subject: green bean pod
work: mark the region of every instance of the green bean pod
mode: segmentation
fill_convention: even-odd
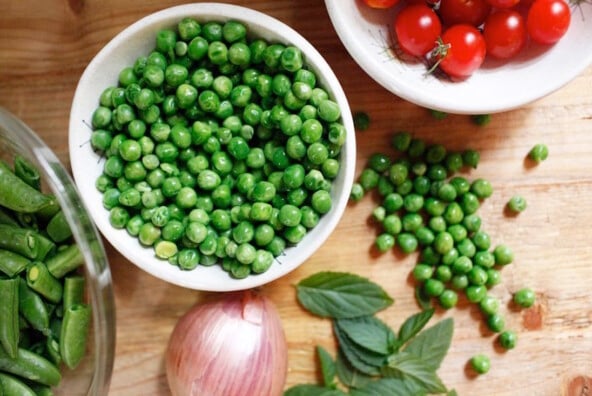
[[[35,213],[51,203],[51,198],[29,185],[16,175],[11,170],[5,163],[0,162],[0,205],[18,212]]]
[[[84,262],[84,258],[79,248],[76,244],[73,244],[59,251],[54,255],[46,260],[45,263],[50,273],[56,278],[62,278],[67,274],[81,266]]]
[[[31,388],[34,392],[36,396],[53,396],[55,395],[51,387],[37,384],[31,384]]]
[[[44,385],[57,386],[61,380],[61,375],[59,370],[55,365],[45,358],[35,353],[22,348],[18,349],[16,358],[11,358],[4,350],[0,348],[0,370]]]
[[[63,287],[59,280],[53,277],[43,262],[34,262],[27,268],[27,282],[28,286],[51,302],[58,304],[62,300]]]
[[[19,227],[6,224],[0,224],[0,249],[8,250],[34,260],[42,260],[56,248],[55,243],[34,230]]]
[[[29,161],[21,155],[17,155],[14,159],[14,174],[27,184],[35,189],[39,191],[41,186],[41,178],[38,169]]]
[[[18,343],[19,339],[18,292],[18,278],[0,279],[0,342],[1,348],[8,356],[13,358],[17,356]]]
[[[64,277],[63,296],[62,301],[63,309],[66,311],[71,307],[77,304],[81,304],[84,302],[85,284],[85,278],[79,275]]]
[[[10,375],[4,373],[0,373],[0,396],[37,396],[37,393],[33,391],[30,387],[20,380]]]
[[[87,337],[90,325],[91,313],[90,307],[85,304],[75,304],[65,310],[64,317],[62,324],[59,343],[62,360],[69,368],[74,369],[80,362],[86,353]]]
[[[18,308],[20,313],[33,328],[42,332],[46,332],[49,327],[49,315],[46,304],[44,302],[41,296],[35,292],[35,291],[28,287],[27,283],[23,278],[19,278],[19,301]]]
[[[47,234],[53,241],[58,243],[66,240],[72,236],[72,232],[63,211],[60,210],[53,216],[47,225],[46,230]]]
[[[0,272],[4,273],[9,277],[13,277],[19,274],[24,271],[31,261],[27,258],[19,254],[12,252],[8,250],[0,249]]]

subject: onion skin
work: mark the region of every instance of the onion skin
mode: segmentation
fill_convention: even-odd
[[[165,364],[168,383],[173,396],[277,396],[282,395],[287,373],[287,347],[285,335],[277,310],[269,298],[250,290],[223,294],[214,300],[196,304],[179,319],[171,335],[165,356]]]

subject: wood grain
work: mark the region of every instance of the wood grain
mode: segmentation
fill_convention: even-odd
[[[464,305],[448,312],[438,312],[438,318],[455,317],[455,332],[451,349],[439,372],[445,383],[462,395],[588,395],[591,388],[592,352],[592,245],[589,240],[592,214],[592,67],[555,93],[520,109],[493,116],[491,123],[479,128],[466,116],[450,115],[443,120],[434,120],[427,111],[391,95],[370,79],[354,62],[339,41],[331,25],[322,0],[249,1],[232,1],[270,14],[297,29],[321,51],[340,78],[353,110],[365,110],[372,119],[371,128],[357,134],[357,168],[359,173],[371,153],[384,150],[393,131],[405,129],[431,142],[441,142],[451,149],[474,148],[481,151],[481,165],[466,176],[488,178],[496,190],[480,212],[494,243],[509,243],[515,251],[516,262],[503,270],[503,282],[492,292],[503,300],[507,324],[519,332],[518,348],[504,353],[494,346],[494,336],[485,329],[479,313],[472,307]],[[42,3],[34,0],[0,0],[0,104],[19,116],[43,138],[68,166],[67,129],[71,101],[78,80],[88,62],[111,38],[129,24],[150,13],[181,2],[168,0],[85,0],[48,0]],[[333,351],[335,346],[329,323],[306,314],[295,301],[294,283],[318,271],[328,269],[354,272],[377,281],[397,300],[393,307],[378,315],[394,328],[418,309],[413,298],[413,286],[407,277],[417,257],[392,254],[376,255],[371,248],[376,231],[369,217],[376,202],[368,196],[362,202],[348,207],[336,231],[314,256],[288,276],[262,288],[276,303],[284,323],[289,349],[289,372],[287,386],[317,380],[314,346],[321,345]],[[139,270],[107,245],[113,275],[117,307],[117,349],[110,395],[169,395],[162,360],[169,334],[178,317],[204,295],[167,284]],[[538,304],[527,311],[514,311],[508,305],[512,292],[526,284],[537,290]],[[466,361],[477,352],[487,353],[493,361],[489,374],[474,379],[466,370]],[[534,143],[545,142],[550,150],[549,160],[533,168],[523,160]],[[503,206],[513,194],[522,194],[528,201],[528,210],[516,217],[504,216]]]

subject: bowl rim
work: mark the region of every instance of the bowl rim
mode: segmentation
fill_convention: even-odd
[[[302,35],[280,20],[256,10],[236,5],[206,2],[187,4],[166,8],[146,16],[135,22],[119,33],[102,48],[87,66],[80,79],[75,92],[70,115],[69,136],[70,156],[74,178],[82,192],[82,197],[102,234],[124,257],[143,270],[156,277],[176,285],[191,289],[206,291],[228,291],[241,290],[260,286],[273,281],[287,274],[305,262],[325,241],[340,221],[349,199],[349,192],[353,183],[356,161],[355,132],[350,108],[341,84],[325,59]],[[125,230],[114,230],[107,220],[108,211],[97,200],[90,197],[88,170],[81,166],[81,146],[87,150],[86,154],[93,153],[88,144],[88,136],[82,139],[75,132],[80,129],[81,115],[85,119],[91,119],[81,103],[92,78],[113,51],[123,44],[131,37],[148,30],[155,36],[158,27],[171,26],[183,18],[192,16],[200,20],[236,20],[243,21],[254,35],[273,41],[293,44],[302,50],[307,65],[316,72],[318,81],[338,104],[341,110],[341,120],[347,131],[346,142],[342,150],[341,166],[339,179],[343,180],[341,197],[334,197],[332,210],[323,216],[320,223],[310,231],[301,243],[307,247],[295,253],[294,247],[285,250],[297,259],[290,263],[276,263],[267,271],[261,274],[251,275],[244,279],[233,279],[217,265],[210,267],[199,267],[191,271],[183,271],[172,266],[173,270],[159,268],[146,260],[146,254],[139,254],[153,248],[142,247],[136,239],[128,235]],[[211,284],[203,279],[204,274],[219,270],[227,279],[218,284]],[[159,263],[161,268],[166,263],[154,256],[150,261]],[[202,273],[202,278],[192,274]]]
[[[395,79],[384,73],[383,63],[379,62],[369,55],[366,48],[356,35],[356,30],[351,28],[346,17],[345,7],[363,7],[361,0],[352,1],[346,6],[339,0],[324,0],[332,24],[343,45],[354,60],[367,74],[381,86],[395,95],[414,104],[430,109],[456,114],[491,114],[516,109],[536,101],[556,91],[571,81],[592,64],[592,51],[573,57],[570,61],[570,73],[555,73],[552,79],[545,79],[545,84],[536,84],[529,87],[535,91],[523,90],[501,98],[496,95],[485,96],[480,94],[479,100],[466,100],[457,98],[456,96],[467,95],[466,91],[460,92],[452,98],[428,92],[418,84],[407,81],[403,78]],[[391,10],[370,10],[368,11],[395,12],[399,6],[395,5]],[[590,4],[583,3],[581,7],[590,7]],[[390,30],[390,26],[383,27]],[[474,98],[474,94],[469,96]]]
[[[26,155],[37,167],[47,185],[54,194],[59,203],[84,258],[88,293],[92,302],[93,348],[93,375],[86,395],[101,396],[108,393],[114,361],[116,338],[116,324],[114,294],[108,259],[100,235],[91,219],[72,178],[55,154],[35,132],[21,120],[0,105],[0,128],[11,141],[11,145],[22,154]]]

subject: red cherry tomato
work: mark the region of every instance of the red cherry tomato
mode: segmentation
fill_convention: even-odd
[[[565,1],[561,0],[535,0],[528,11],[527,18],[527,29],[528,33],[533,40],[539,43],[546,44],[552,44],[558,41],[567,31],[570,24],[571,16],[569,7]]]
[[[491,6],[495,7],[496,8],[510,8],[515,6],[521,1],[519,0],[487,0]]]
[[[496,58],[505,59],[511,58],[520,52],[526,42],[527,36],[526,25],[524,19],[520,13],[513,10],[503,9],[499,9],[490,14],[485,21],[483,28],[483,34],[486,44],[486,50],[487,54]]]
[[[372,8],[378,8],[380,9],[389,8],[397,4],[399,0],[363,0],[366,5]]]
[[[437,55],[439,66],[447,75],[457,78],[464,78],[468,77],[476,70],[480,67],[484,60],[486,52],[486,46],[485,41],[481,33],[474,26],[466,24],[458,24],[449,28],[443,33],[442,38],[443,45],[448,47],[441,53]]]
[[[477,27],[482,24],[489,13],[491,9],[491,5],[485,0],[441,0],[438,12],[444,25],[451,25],[463,23],[467,23]]]
[[[395,17],[394,26],[395,33],[399,44],[402,50],[411,55],[416,56],[422,56],[426,54],[435,47],[437,38],[441,35],[441,23],[437,15],[433,9],[424,4],[410,4],[402,9]]]

